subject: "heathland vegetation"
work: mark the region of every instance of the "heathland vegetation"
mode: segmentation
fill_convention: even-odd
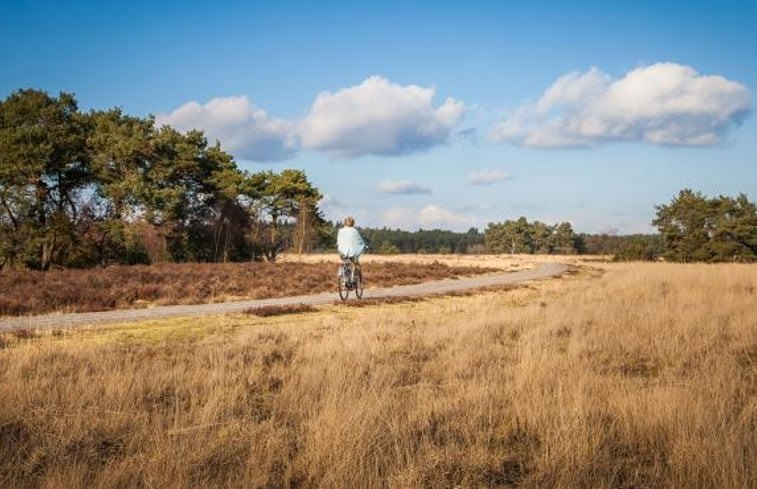
[[[111,266],[106,268],[53,270],[46,272],[31,270],[7,270],[0,273],[0,316],[39,314],[51,312],[82,312],[173,304],[191,304],[237,300],[295,296],[333,291],[336,284],[336,261],[330,263],[320,261],[308,263],[298,262],[269,263],[181,264],[164,263],[147,266]],[[450,266],[437,262],[422,265],[395,261],[366,263],[363,267],[364,280],[372,287],[382,287],[420,283],[426,281],[454,278],[492,272],[494,268],[459,265]]]
[[[423,487],[622,488],[757,488],[757,275],[751,265],[621,264],[592,262],[576,274],[511,290],[356,308],[332,305],[301,315],[262,317],[243,315],[172,320],[88,330],[8,333],[0,337],[0,487],[28,488],[243,487],[419,488]]]

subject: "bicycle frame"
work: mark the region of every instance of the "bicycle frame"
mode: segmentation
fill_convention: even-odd
[[[363,293],[363,283],[361,266],[359,262],[351,258],[340,256],[341,262],[338,267],[338,289],[340,298],[344,301],[347,299],[350,291],[354,291],[357,298],[361,300]]]

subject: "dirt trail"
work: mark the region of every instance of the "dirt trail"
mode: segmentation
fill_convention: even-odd
[[[331,303],[339,299],[335,289],[335,292],[281,298],[263,299],[207,304],[162,306],[144,309],[130,309],[99,312],[43,315],[36,316],[0,318],[0,332],[24,328],[45,329],[73,327],[106,323],[130,322],[165,318],[220,314],[241,312],[250,308],[275,305],[304,304],[315,305]],[[496,285],[506,285],[561,275],[569,269],[568,264],[548,263],[529,270],[430,282],[419,284],[370,289],[365,290],[363,298],[372,298],[433,295],[479,288]]]

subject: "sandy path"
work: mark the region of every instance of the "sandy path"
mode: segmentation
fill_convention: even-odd
[[[99,312],[43,315],[36,316],[0,318],[0,332],[23,328],[46,329],[83,326],[96,324],[128,322],[166,318],[233,313],[241,312],[251,308],[274,305],[304,304],[315,305],[331,303],[340,300],[336,291],[327,293],[279,298],[250,300],[208,304],[161,306],[143,309],[128,309]],[[547,263],[528,270],[456,279],[441,280],[419,284],[380,288],[366,289],[363,298],[374,298],[408,296],[422,296],[446,293],[497,285],[513,284],[560,275],[569,269],[568,265],[553,263]],[[349,300],[356,300],[352,294]]]

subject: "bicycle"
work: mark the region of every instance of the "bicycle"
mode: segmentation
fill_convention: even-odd
[[[358,299],[362,299],[364,286],[361,267],[359,263],[354,261],[350,258],[341,256],[341,262],[338,266],[338,290],[341,301],[346,301],[349,295],[350,291],[354,291],[355,295]]]

